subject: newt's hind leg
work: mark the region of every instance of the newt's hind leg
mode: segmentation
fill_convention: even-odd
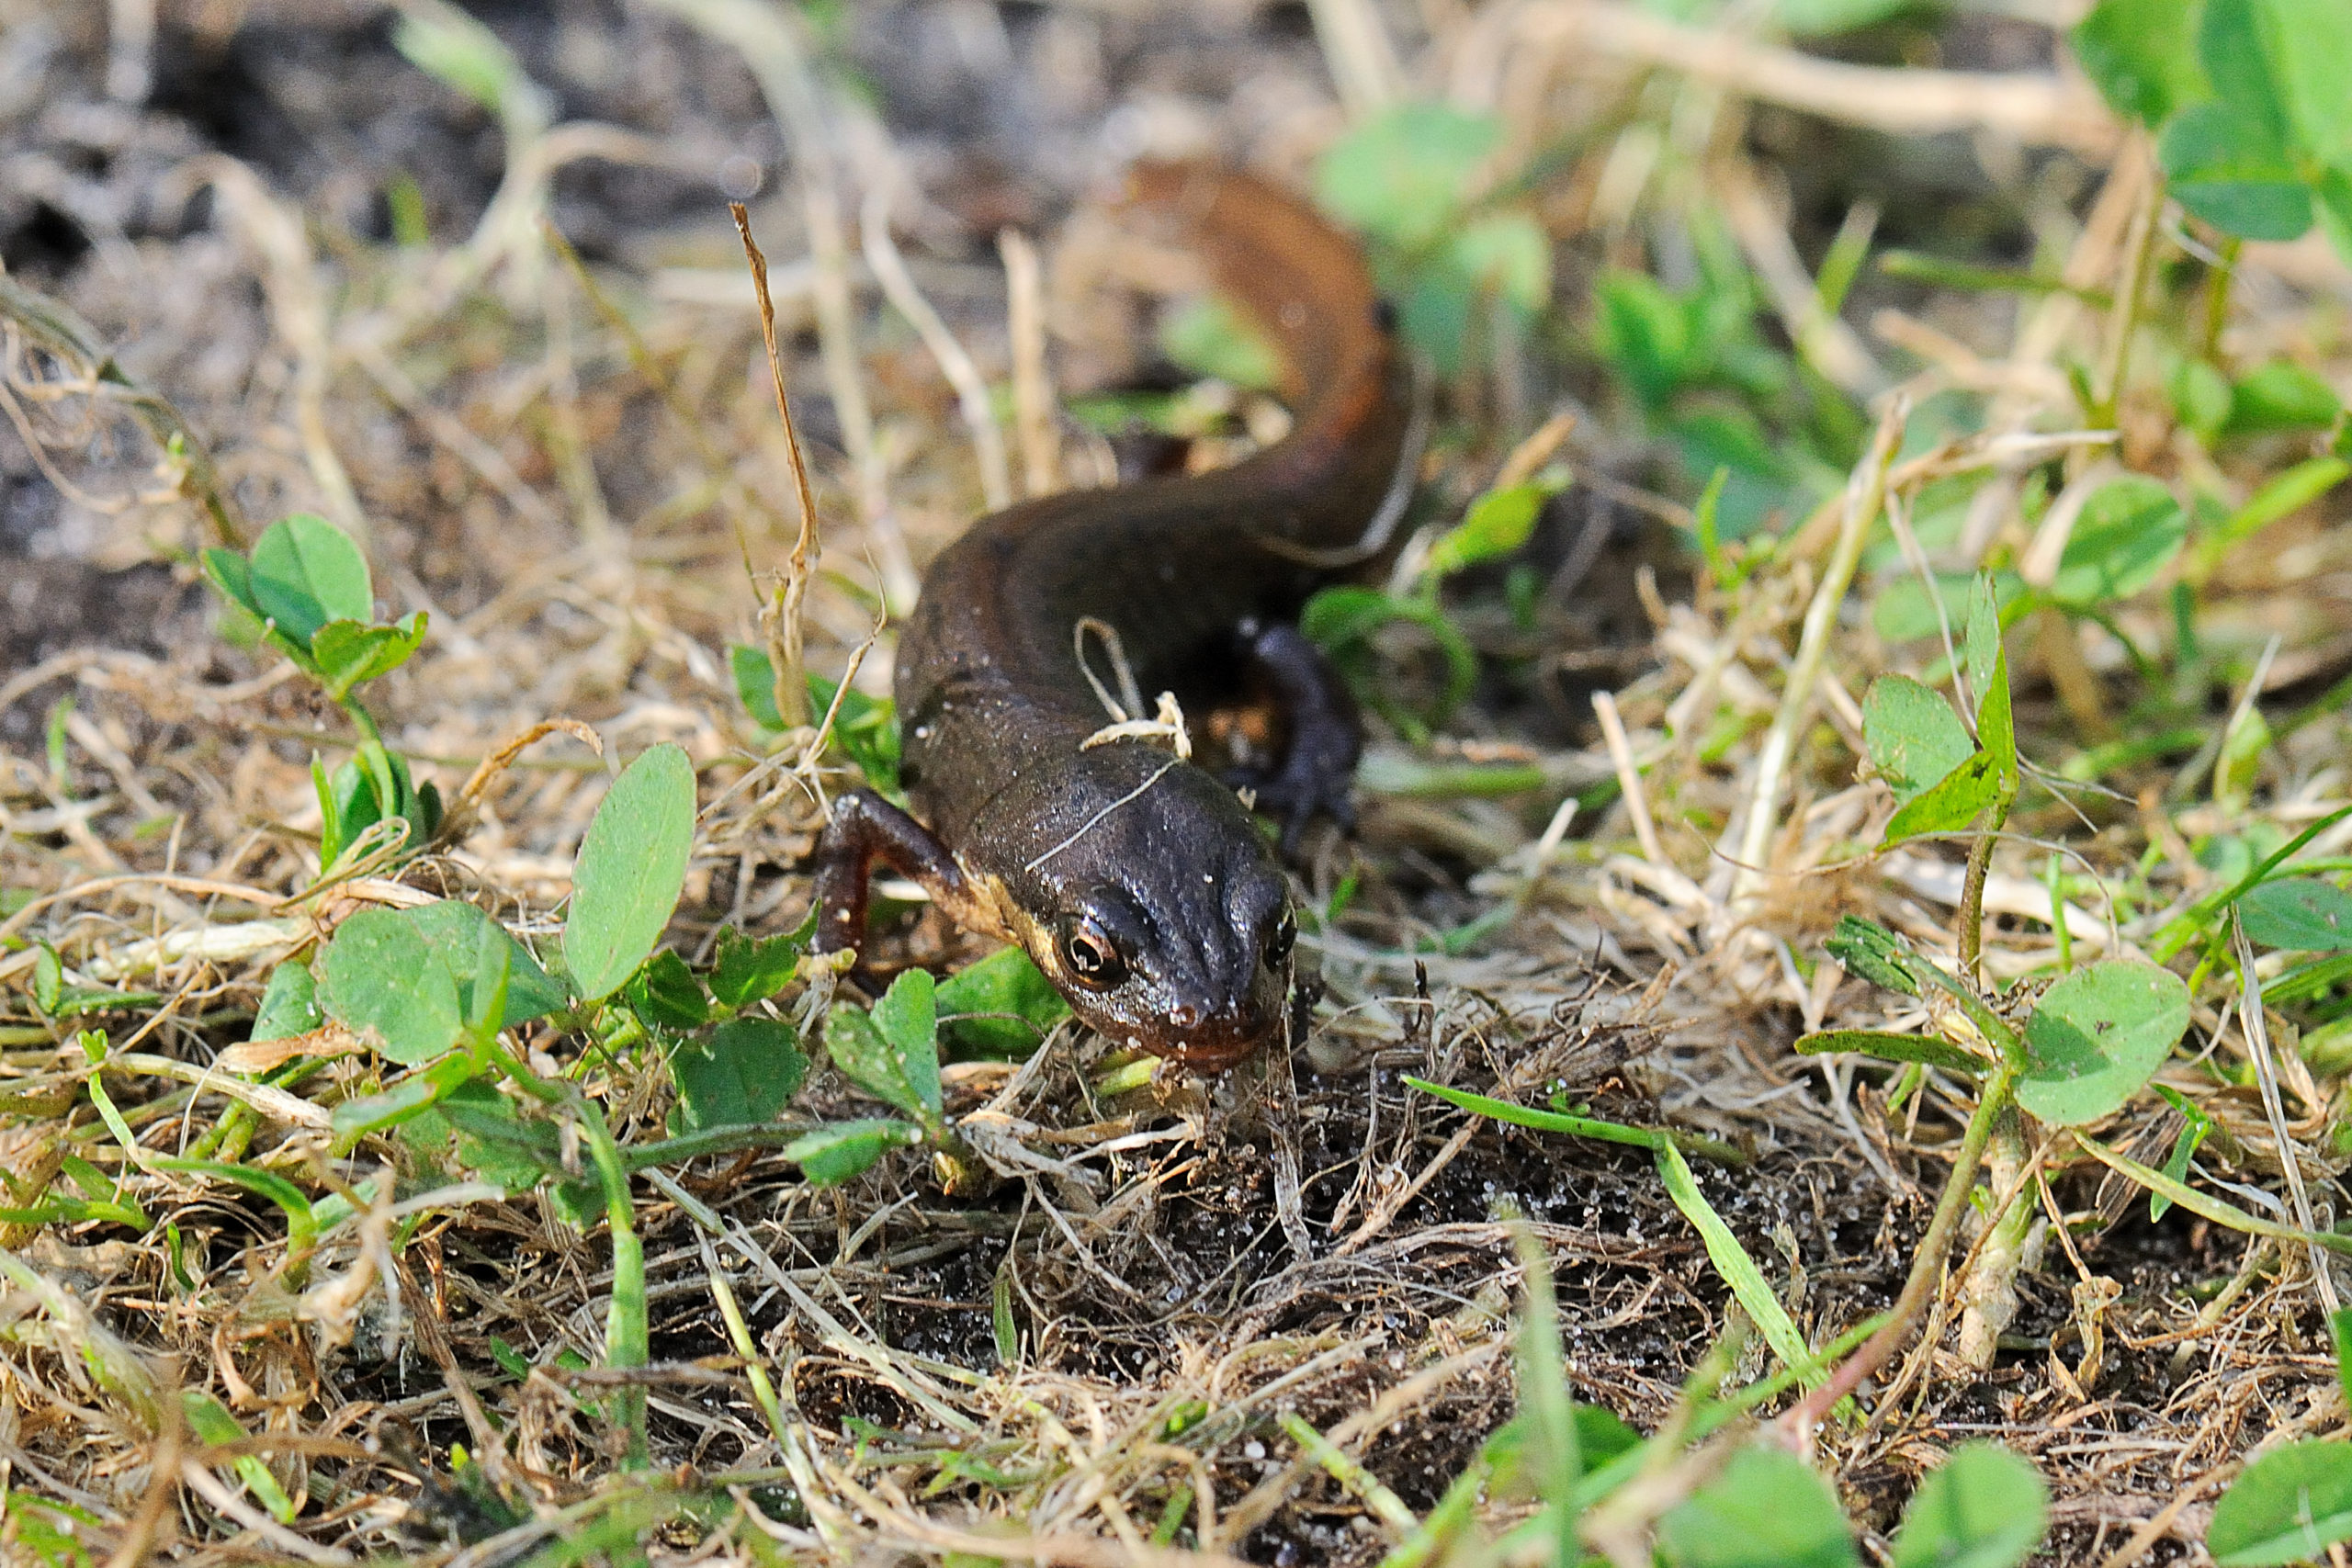
[[[951,918],[965,924],[969,917],[968,881],[946,847],[921,823],[872,791],[859,788],[835,799],[831,819],[820,837],[815,852],[818,925],[811,947],[818,953],[847,951],[862,955],[865,937],[870,880],[876,863],[886,864],[921,886]]]
[[[1257,809],[1280,824],[1282,854],[1291,857],[1304,830],[1317,814],[1329,816],[1343,829],[1353,826],[1351,784],[1362,750],[1361,713],[1338,671],[1295,625],[1245,622],[1240,629],[1247,657],[1270,686],[1282,707],[1288,739],[1280,761],[1271,767],[1237,770],[1228,782],[1255,790]]]

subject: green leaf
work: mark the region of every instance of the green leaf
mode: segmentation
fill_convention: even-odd
[[[628,982],[625,992],[632,1008],[644,1021],[681,1032],[697,1029],[709,1020],[709,1000],[701,984],[676,953],[665,949],[652,955]]]
[[[838,1185],[861,1174],[891,1149],[921,1145],[924,1134],[919,1126],[891,1119],[870,1119],[827,1125],[792,1142],[779,1151],[783,1157],[799,1164],[808,1181],[818,1186]]]
[[[2050,592],[2060,604],[2075,609],[2090,608],[2132,597],[2149,586],[2178,553],[2188,537],[2188,516],[2167,487],[2146,476],[2128,475],[2107,483],[2088,498],[2070,535]]]
[[[332,1128],[337,1138],[347,1146],[365,1135],[384,1131],[423,1118],[436,1103],[475,1077],[479,1068],[470,1054],[454,1053],[418,1069],[382,1092],[343,1100],[333,1111]]]
[[[313,514],[296,514],[269,525],[253,549],[249,573],[254,603],[277,630],[306,651],[319,630],[331,620],[369,622],[373,614],[372,584],[366,560],[356,545],[336,526]]]
[[[2237,903],[2247,937],[2269,948],[2307,952],[2334,952],[2352,949],[2352,894],[2320,878],[2283,878],[2260,884],[2242,897]]]
[[[1490,213],[1469,221],[1452,240],[1448,256],[1449,269],[1463,276],[1479,297],[1498,299],[1530,315],[1541,310],[1550,299],[1552,285],[1552,256],[1549,238],[1532,214],[1514,210]]]
[[[32,976],[32,998],[36,1010],[44,1016],[55,1017],[63,990],[63,973],[62,962],[54,948],[45,941],[39,943]]]
[[[184,1174],[205,1176],[239,1188],[271,1201],[280,1209],[288,1224],[288,1244],[291,1250],[303,1251],[314,1244],[319,1230],[313,1207],[307,1196],[287,1178],[267,1170],[225,1162],[157,1156],[150,1160],[156,1168]]]
[[[257,624],[266,617],[253,587],[251,567],[245,556],[232,549],[209,547],[201,552],[200,560],[205,576],[228,606],[251,615]]]
[[[2040,1546],[2047,1532],[2047,1488],[2035,1466],[2016,1453],[1990,1442],[1972,1442],[1956,1449],[1944,1464],[1927,1477],[1915,1493],[1894,1542],[1890,1568],[2015,1568]]]
[[[2000,600],[1991,574],[1979,571],[1971,581],[1963,644],[1968,686],[1981,703],[1991,688],[2003,659],[2000,617]]]
[[[2214,1507],[2204,1544],[2221,1568],[2252,1568],[2324,1558],[2330,1546],[2352,1539],[2352,1444],[2337,1441],[2303,1441],[2273,1450],[2257,1457],[2236,1479]]]
[[[781,734],[787,728],[775,703],[774,665],[765,650],[747,644],[731,644],[729,649],[731,672],[740,700],[754,722],[768,732]]]
[[[2311,191],[2262,120],[2238,103],[2211,100],[2189,106],[2170,118],[2159,138],[2159,157],[2168,179],[2168,191],[2185,209],[2228,233],[2253,240],[2289,241],[2308,231],[2314,216]]]
[[[2320,171],[2314,189],[2321,225],[2339,256],[2352,261],[2352,158],[2348,158]]]
[[[1809,1346],[1763,1273],[1728,1225],[1706,1200],[1683,1154],[1670,1140],[1660,1139],[1653,1154],[1669,1199],[1701,1236],[1712,1266],[1786,1367],[1804,1367],[1814,1359]],[[1823,1380],[1817,1375],[1806,1381],[1815,1384]]]
[[[981,1056],[1022,1059],[1035,1052],[1056,1024],[1069,1014],[1067,1003],[1021,947],[1009,945],[964,968],[938,987],[934,1001],[944,1039],[960,1048]]]
[[[777,1021],[753,1016],[719,1024],[708,1039],[682,1042],[670,1053],[670,1066],[680,1095],[683,1130],[696,1131],[713,1127],[763,1124],[774,1120],[789,1103],[805,1080],[809,1064],[791,1026]]]
[[[339,790],[344,772],[349,772],[356,792],[359,773],[356,761],[345,761],[332,779],[315,750],[311,757],[310,768],[315,796],[322,816],[319,863],[322,873],[337,863],[350,840],[344,823],[345,802]],[[372,791],[368,797],[372,805]]]
[[[2219,96],[2257,119],[2283,148],[2325,164],[2352,155],[2352,11],[2336,0],[2206,0],[2199,33],[2199,53]]]
[[[428,11],[404,11],[395,18],[392,41],[401,55],[420,70],[493,112],[502,112],[520,84],[527,87],[527,80],[515,58],[488,28],[453,6]]]
[[[449,1050],[458,1040],[465,1020],[458,983],[447,964],[415,925],[400,912],[370,908],[353,915],[339,927],[324,953],[322,999],[325,1010],[393,1062],[419,1064]]]
[[[1642,1436],[1607,1407],[1577,1402],[1570,1407],[1578,1454],[1585,1473],[1589,1474],[1644,1444]],[[1508,1438],[1501,1449],[1489,1450],[1488,1457],[1500,1461],[1518,1444]],[[1522,1427],[1513,1438],[1524,1438]]]
[[[551,1122],[538,1118],[524,1119],[516,1102],[480,1078],[449,1089],[440,1104],[440,1112],[456,1134],[457,1157],[465,1168],[511,1193],[526,1191],[563,1171],[561,1132]]]
[[[1191,300],[1163,320],[1159,335],[1159,346],[1170,363],[1197,377],[1214,378],[1243,389],[1268,390],[1281,385],[1283,364],[1280,355],[1248,317],[1225,299],[1213,296]]]
[[[2254,124],[2273,146],[2285,149],[2290,138],[2289,117],[2272,70],[2270,41],[2264,37],[2267,6],[2262,0],[2207,0],[2198,18],[2197,52],[2218,97],[2230,103]]]
[[[2020,783],[2011,694],[1994,585],[1988,574],[1980,573],[1973,590],[1967,635],[1967,657],[1971,685],[1977,697],[1976,726],[1978,743],[1994,761],[1997,788],[2013,801]]]
[[[764,939],[751,939],[730,927],[720,930],[716,945],[715,965],[707,979],[712,995],[726,1008],[741,1009],[776,994],[795,977],[798,959],[814,933],[814,909],[797,931]]]
[[[469,1019],[479,1010],[476,987],[481,944],[486,934],[494,931],[507,948],[507,987],[498,1028],[509,1029],[568,1007],[571,998],[516,939],[479,907],[461,899],[444,899],[400,912],[400,917],[413,925],[458,981],[460,1010]]]
[[[1315,185],[1318,201],[1341,219],[1403,250],[1419,252],[1437,243],[1456,218],[1478,168],[1500,141],[1500,122],[1491,116],[1475,115],[1435,102],[1400,104],[1374,117],[1333,145],[1317,164]]]
[[[2184,1120],[2161,1170],[2166,1180],[2177,1185],[2185,1184],[2192,1158],[2214,1125],[2211,1118],[2197,1105],[2165,1085],[2156,1084],[2154,1089]],[[2151,1224],[2160,1221],[2172,1205],[2172,1200],[2161,1191],[2150,1191],[2149,1216]]]
[[[217,1446],[244,1438],[247,1435],[231,1412],[216,1396],[198,1389],[182,1389],[182,1407],[189,1431],[207,1446]],[[249,1492],[281,1523],[291,1523],[297,1514],[296,1506],[260,1457],[247,1453],[234,1460],[232,1466]]]
[[[1871,1030],[1834,1030],[1805,1034],[1795,1043],[1795,1050],[1804,1055],[1858,1053],[1894,1062],[1918,1063],[1978,1075],[1991,1065],[1983,1057],[1964,1050],[1941,1037]]]
[[[1973,824],[1983,811],[1995,805],[2000,790],[1998,761],[1987,751],[1976,751],[1945,777],[1902,807],[1889,821],[1882,843],[1888,847],[1917,835],[1960,830]]]
[[[1438,536],[1430,547],[1425,570],[1431,580],[1443,579],[1477,563],[1509,554],[1523,547],[1532,534],[1545,502],[1559,487],[1540,481],[1487,491],[1471,504],[1463,522]]]
[[[1859,1559],[1842,1511],[1828,1483],[1801,1460],[1778,1447],[1756,1445],[1735,1454],[1717,1479],[1666,1516],[1658,1527],[1658,1542],[1667,1559],[1678,1568],[1855,1568]]]
[[[2212,538],[2215,558],[2260,530],[2300,511],[2352,475],[2352,465],[2332,456],[2305,460],[2273,478],[2222,525]]]
[[[910,1114],[922,1115],[928,1109],[915,1087],[909,1081],[894,1049],[865,1010],[850,1003],[837,1003],[826,1016],[823,1032],[828,1055],[836,1067],[866,1093]]]
[[[1379,590],[1353,585],[1342,585],[1323,590],[1313,596],[1302,611],[1301,629],[1304,636],[1329,653],[1365,641],[1381,626],[1407,613],[1394,598]]]
[[[403,663],[421,645],[426,627],[426,613],[419,610],[393,626],[379,626],[348,619],[333,620],[319,627],[311,643],[311,655],[330,695],[340,701],[356,685],[383,675]]]
[[[1623,269],[1604,269],[1591,287],[1595,310],[1593,332],[1596,350],[1647,408],[1658,412],[1692,374],[1703,355],[1688,305],[1647,275]]]
[[[643,751],[616,780],[593,818],[574,864],[574,891],[563,934],[563,956],[582,1000],[597,1001],[620,987],[651,952],[668,923],[683,888],[693,840],[695,806],[695,773],[683,749],[666,742]]]
[[[1849,973],[1885,988],[1914,997],[1920,995],[1920,983],[1908,968],[1909,952],[1895,934],[1876,923],[1856,916],[1841,915],[1836,932],[1825,942],[1825,948]]]
[[[459,981],[465,1014],[465,1038],[471,1047],[484,1052],[503,1026],[510,987],[514,944],[503,930],[492,925],[480,933],[471,963]]]
[[[933,1131],[942,1123],[943,1101],[938,1063],[935,983],[929,972],[915,967],[899,974],[873,1010],[872,1021],[889,1048],[888,1072],[911,1093],[913,1102],[902,1104]]]
[[[2220,438],[2229,419],[2232,398],[2231,384],[2217,367],[2206,360],[2183,357],[2166,374],[2166,389],[2177,420],[2208,446]]]
[[[2085,71],[2120,113],[2135,117],[2151,129],[2161,126],[2177,108],[2210,96],[2211,91],[2195,53],[2191,6],[2185,0],[2102,0],[2073,30],[2069,40]]]
[[[2339,1388],[2348,1402],[2352,1402],[2352,1308],[2339,1308],[2330,1317],[2331,1334],[2336,1355]]]
[[[320,1027],[323,1017],[318,1001],[314,976],[306,965],[290,962],[281,962],[272,972],[260,1004],[250,1039],[256,1042],[288,1039],[305,1034]]]
[[[2188,989],[2179,976],[2152,964],[2126,960],[2104,960],[2062,977],[2041,997],[2024,1032],[2029,1061],[2018,1091],[2018,1102],[2030,1113],[2052,1125],[2081,1125],[2119,1109],[2146,1083],[2187,1030],[2189,1013]]]
[[[2231,386],[2228,412],[2220,434],[2230,436],[2326,429],[2334,424],[2342,412],[2343,403],[2329,383],[2306,367],[2290,360],[2271,360],[2246,373]]]
[[[1864,737],[1874,766],[1900,804],[1906,804],[1947,778],[1969,761],[1977,748],[1957,713],[1943,696],[1907,676],[1891,673],[1872,681],[1864,701]]]
[[[1399,620],[1419,626],[1436,643],[1447,665],[1447,686],[1439,705],[1439,717],[1460,704],[1475,684],[1478,670],[1477,655],[1464,635],[1437,606],[1391,595],[1379,590],[1344,584],[1320,590],[1308,602],[1301,615],[1300,629],[1308,639],[1337,659],[1363,646],[1382,626]]]

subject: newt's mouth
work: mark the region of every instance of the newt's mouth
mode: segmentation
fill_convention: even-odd
[[[1069,998],[1081,1021],[1110,1041],[1158,1056],[1206,1077],[1224,1073],[1280,1040],[1283,1013],[1278,1006],[1262,1006],[1256,997],[1230,1011],[1203,1019],[1196,1016],[1153,1020],[1152,1027],[1139,1028],[1134,1021],[1113,1014],[1098,1015],[1081,996]]]
[[[1249,1026],[1227,1030],[1199,1029],[1162,1041],[1147,1043],[1147,1050],[1208,1077],[1231,1069],[1271,1043],[1278,1032],[1279,1020],[1250,1020]]]

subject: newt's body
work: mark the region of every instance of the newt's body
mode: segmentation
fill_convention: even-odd
[[[1273,1033],[1283,1013],[1292,930],[1285,877],[1250,811],[1227,784],[1147,738],[1086,743],[1113,721],[1095,681],[1117,687],[1102,627],[1111,628],[1142,693],[1174,691],[1192,709],[1254,664],[1287,707],[1288,750],[1256,785],[1256,803],[1293,831],[1318,808],[1342,813],[1359,742],[1352,709],[1292,623],[1312,591],[1392,557],[1420,441],[1411,378],[1355,246],[1297,200],[1246,175],[1184,164],[1139,173],[1140,199],[1178,215],[1229,293],[1282,349],[1295,423],[1286,438],[1238,466],[1207,474],[1049,496],[982,518],[933,563],[899,646],[895,679],[908,793],[921,824],[865,791],[840,801],[820,856],[820,948],[855,947],[863,938],[867,870],[879,859],[921,882],[957,923],[1021,942],[1084,1021],[1109,1037],[1211,1072],[1234,1065]]]

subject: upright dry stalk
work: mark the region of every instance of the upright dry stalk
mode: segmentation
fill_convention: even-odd
[[[2153,254],[2158,211],[2164,201],[2162,182],[2150,179],[2132,214],[2121,270],[2109,317],[2108,351],[2101,373],[2098,405],[2093,412],[2092,423],[2106,428],[2115,427],[2130,361],[2130,352]]]
[[[879,184],[866,195],[861,217],[861,243],[865,258],[888,299],[914,328],[957,395],[959,411],[971,435],[979,467],[984,498],[990,511],[1001,510],[1012,502],[1009,467],[1001,434],[990,406],[987,385],[971,357],[916,285],[889,230],[889,188]]]
[[[1754,782],[1735,857],[1736,872],[1724,919],[1736,922],[1738,902],[1753,894],[1763,879],[1780,791],[1800,726],[1805,719],[1838,611],[1857,568],[1871,525],[1883,507],[1889,468],[1907,421],[1909,400],[1899,394],[1890,400],[1869,450],[1849,479],[1838,535],[1804,622],[1799,645],[1790,668],[1781,702],[1760,751]]]
[[[1363,119],[1392,104],[1403,93],[1403,73],[1388,34],[1370,0],[1309,0],[1308,7],[1321,49],[1341,101],[1351,118]]]
[[[2255,953],[2244,930],[2237,905],[2230,909],[2231,935],[2244,988],[2238,1021],[2254,1066],[2266,1115],[2277,1146],[2277,1154],[2299,1225],[2308,1234],[2318,1231],[2318,1222],[2301,1171],[2299,1149],[2287,1124],[2278,1072],[2269,1040]],[[2339,1309],[2340,1301],[2325,1254],[2317,1242],[2308,1245],[2309,1260],[2322,1304],[2331,1315]]]
[[[765,257],[752,235],[744,205],[732,202],[730,209],[754,282],[765,350],[800,513],[799,528],[783,577],[773,593],[763,594],[759,619],[772,664],[774,699],[777,713],[788,728],[806,725],[808,715],[802,669],[804,639],[802,608],[818,546],[817,514],[789,405],[777,340]]]
[[[1046,359],[1046,342],[1042,271],[1035,245],[1019,231],[1008,227],[999,233],[999,252],[1006,271],[1008,298],[1008,333],[1012,356],[1014,418],[1023,460],[1023,493],[1035,499],[1060,489],[1061,479],[1054,398]]]
[[[854,477],[857,507],[881,569],[885,600],[895,611],[912,605],[918,584],[898,521],[888,506],[887,472],[860,372],[849,273],[849,255],[831,141],[819,102],[818,92],[791,8],[752,0],[650,0],[655,7],[681,17],[741,54],[772,113],[790,139],[814,265],[813,292],[821,360]]]

